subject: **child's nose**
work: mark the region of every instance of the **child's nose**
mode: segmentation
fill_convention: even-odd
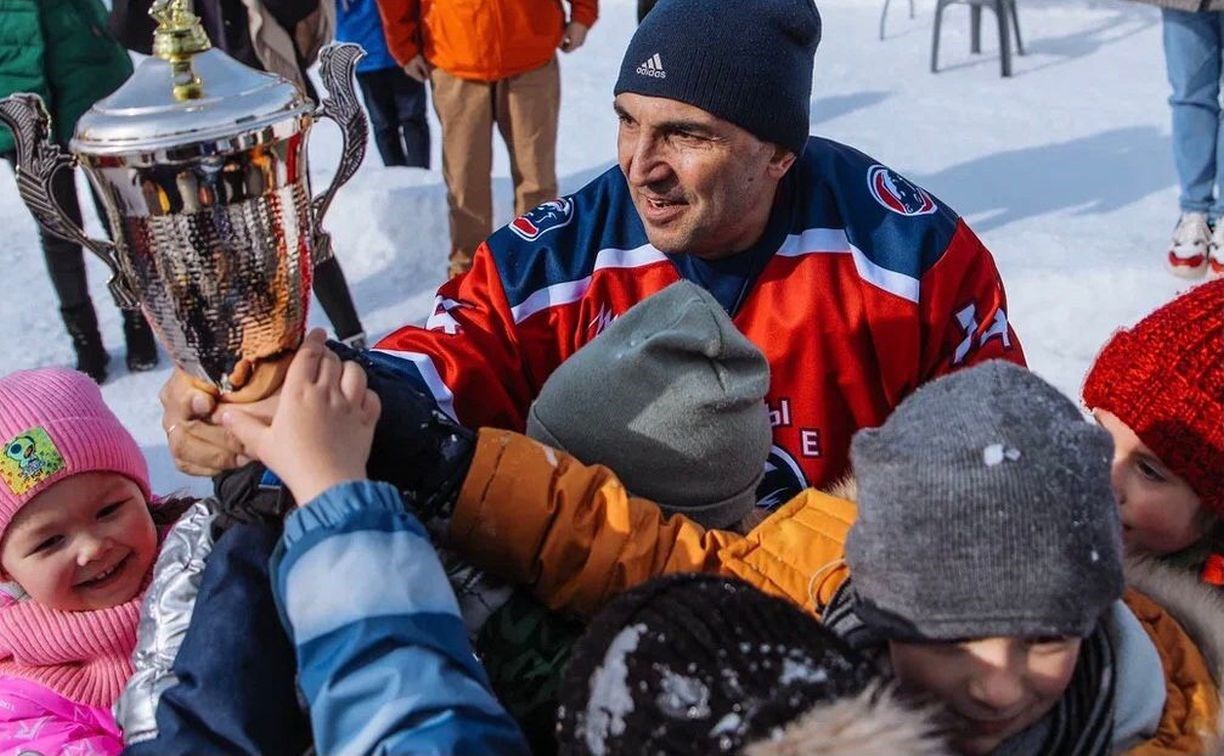
[[[78,554],[78,566],[84,566],[99,558],[109,551],[111,547],[111,540],[106,537],[99,538],[92,536],[85,536]]]

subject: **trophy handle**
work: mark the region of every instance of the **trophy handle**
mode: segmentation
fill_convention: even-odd
[[[60,169],[74,169],[78,161],[49,138],[51,120],[41,96],[28,93],[17,93],[0,100],[0,119],[14,134],[17,156],[15,170],[19,194],[39,223],[52,234],[85,247],[101,258],[111,271],[108,287],[119,306],[132,310],[138,306],[137,298],[119,268],[113,242],[89,238],[76,223],[68,217],[55,199],[51,189],[52,179]]]
[[[357,61],[366,54],[360,45],[349,43],[331,43],[320,50],[320,71],[327,94],[314,114],[316,118],[331,118],[340,128],[343,139],[343,147],[335,175],[327,189],[312,201],[312,207],[316,240],[313,264],[318,265],[332,256],[329,234],[321,230],[321,223],[337,190],[353,176],[364,158],[368,135],[367,119],[357,99],[353,79]]]

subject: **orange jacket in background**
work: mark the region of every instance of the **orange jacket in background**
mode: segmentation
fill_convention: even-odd
[[[389,49],[401,67],[422,52],[428,63],[458,78],[492,82],[542,67],[551,60],[561,40],[566,20],[560,0],[377,0]],[[591,28],[598,16],[598,0],[570,0],[572,20]]]

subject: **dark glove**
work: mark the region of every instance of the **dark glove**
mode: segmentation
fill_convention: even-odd
[[[259,462],[252,462],[239,468],[222,472],[213,478],[217,513],[212,527],[218,536],[237,523],[258,524],[267,525],[279,532],[285,516],[295,508],[296,504],[288,489]]]
[[[441,411],[416,372],[399,359],[371,351],[358,351],[337,342],[328,342],[328,346],[344,361],[355,361],[365,369],[369,388],[380,397],[382,408],[376,427],[367,473],[371,479],[391,483],[399,489],[409,507],[426,523],[437,518],[449,519],[470,466],[475,447],[475,434],[462,426]]]

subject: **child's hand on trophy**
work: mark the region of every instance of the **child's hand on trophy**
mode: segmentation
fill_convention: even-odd
[[[325,335],[320,329],[311,332],[292,359],[274,416],[270,421],[248,412],[245,406],[228,404],[221,408],[221,421],[246,450],[266,465],[284,481],[299,504],[305,504],[333,486],[346,481],[364,479],[376,421],[380,411],[379,398],[367,388],[365,371],[354,361],[343,362],[324,345]]]

